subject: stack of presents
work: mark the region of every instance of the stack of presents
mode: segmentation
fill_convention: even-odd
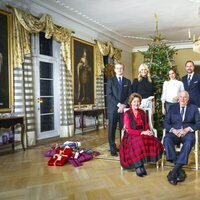
[[[46,151],[44,155],[47,157],[51,157],[50,158],[48,162],[48,166],[62,166],[67,163],[69,163],[73,165],[74,167],[78,167],[83,165],[83,162],[91,160],[95,157],[99,155],[100,155],[100,153],[92,150],[93,149],[80,149],[81,143],[79,142],[71,141],[67,141],[60,145],[56,145],[52,147],[51,148],[51,149]]]

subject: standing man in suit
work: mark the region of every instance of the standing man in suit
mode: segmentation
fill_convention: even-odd
[[[185,90],[188,91],[190,97],[189,102],[190,103],[194,104],[198,106],[199,109],[200,107],[200,75],[196,73],[194,73],[195,66],[193,62],[194,61],[188,60],[185,64],[185,68],[187,73],[188,74],[183,77],[182,76],[182,81],[184,85]]]
[[[195,136],[194,132],[200,128],[200,115],[197,106],[192,104],[188,103],[189,99],[189,95],[187,91],[182,91],[179,95],[179,103],[172,105],[169,109],[164,121],[164,126],[166,130],[166,134],[164,138],[164,145],[166,153],[166,159],[171,162],[175,163],[175,167],[171,170],[167,177],[170,184],[176,185],[177,183],[185,180],[186,175],[182,167],[182,166],[187,164],[189,155],[190,152],[195,143]],[[178,157],[175,150],[175,145],[179,144],[182,143],[183,145],[180,152]]]
[[[109,122],[108,134],[108,138],[111,154],[113,156],[118,156],[117,151],[115,140],[115,134],[117,126],[117,122],[119,122],[120,136],[121,134],[121,130],[123,127],[123,115],[124,109],[128,106],[127,102],[129,97],[131,93],[131,81],[123,76],[125,66],[121,63],[116,63],[114,69],[116,75],[108,80],[107,85],[107,114]]]

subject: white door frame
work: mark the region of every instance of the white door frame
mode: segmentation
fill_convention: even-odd
[[[60,44],[53,40],[53,57],[51,57],[39,54],[39,33],[38,35],[34,35],[32,38],[33,50],[32,48],[33,54],[33,61],[34,81],[34,85],[35,101],[34,99],[35,105],[36,126],[36,140],[58,136],[59,136],[60,124],[59,125],[60,119],[60,86],[59,81],[60,81],[59,77],[60,69]],[[40,87],[39,70],[40,62],[48,62],[53,64],[53,80],[54,96],[54,130],[50,131],[42,132],[41,134],[40,129],[40,102],[39,104],[38,99],[40,96]]]

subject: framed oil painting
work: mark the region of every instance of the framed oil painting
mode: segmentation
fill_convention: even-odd
[[[73,37],[72,40],[72,62],[73,74],[74,80],[73,78],[74,92],[74,105],[82,105],[82,106],[86,105],[90,105],[94,104],[94,88],[95,88],[94,84],[95,78],[94,80],[95,74],[95,58],[94,51],[95,53],[95,48],[94,44],[81,40],[77,38]]]
[[[12,92],[12,86],[13,88],[12,81],[12,76],[11,78],[12,72],[12,60],[11,62],[12,56],[12,47],[11,49],[12,40],[11,42],[12,36],[12,16],[11,14],[4,11],[0,10],[0,58],[0,112],[10,112],[11,108],[12,100],[13,97]]]

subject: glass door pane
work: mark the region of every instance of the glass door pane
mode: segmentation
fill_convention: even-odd
[[[40,127],[40,132],[44,132],[54,130],[54,97],[53,78],[53,63],[43,62],[40,61],[40,104],[40,122],[41,120]]]

